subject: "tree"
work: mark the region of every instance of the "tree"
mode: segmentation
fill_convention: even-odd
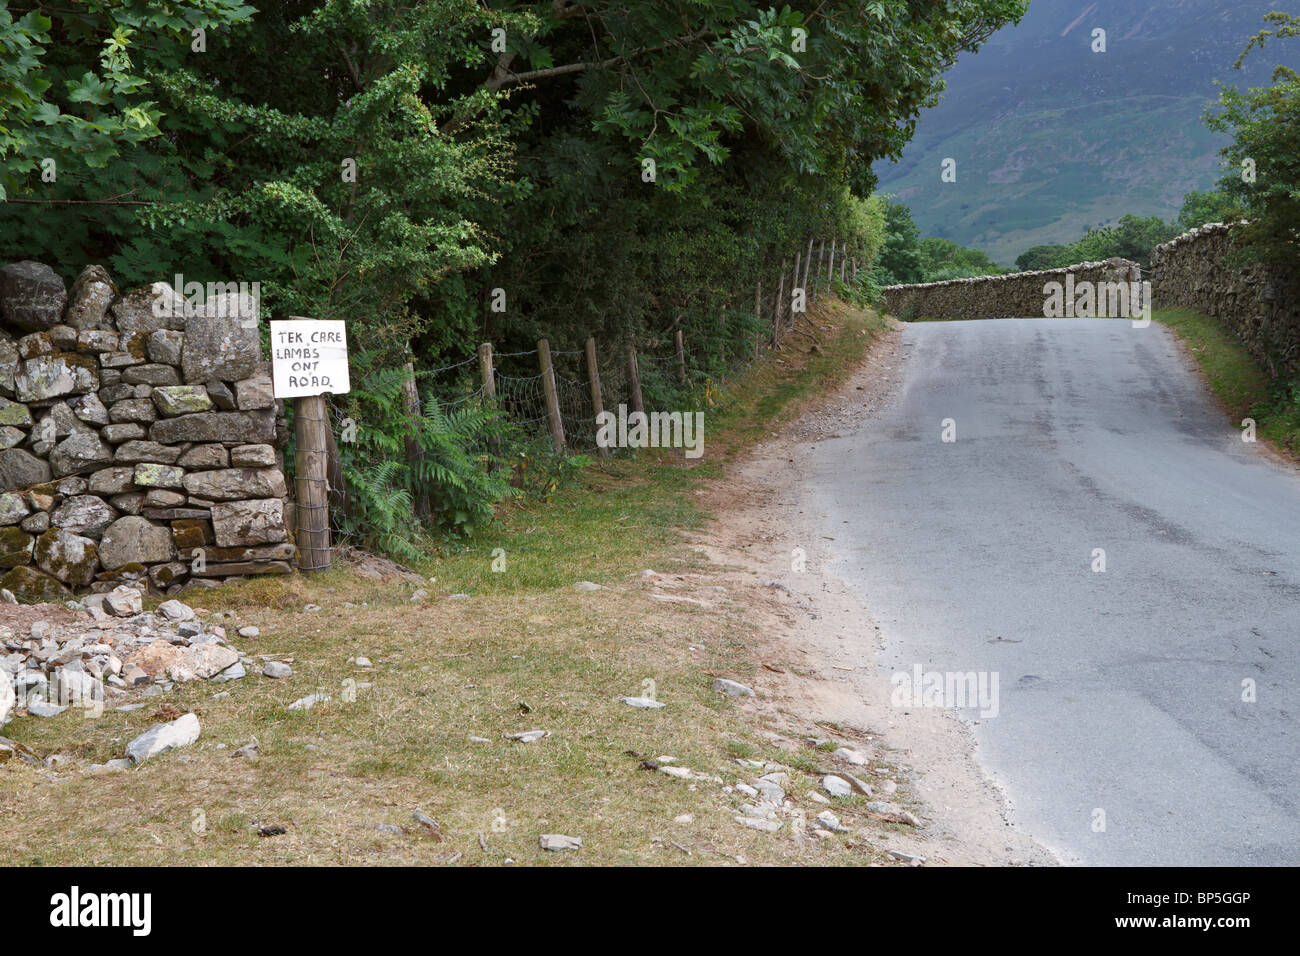
[[[160,5],[125,0],[89,0],[76,9],[33,8],[17,19],[6,6],[0,6],[0,197],[23,201],[26,183],[55,181],[49,177],[85,178],[88,170],[103,170],[112,160],[160,134],[161,111],[157,109],[149,76],[180,67],[199,38],[248,21],[254,10],[238,0],[193,0]]]
[[[927,237],[920,240],[919,249],[923,277],[922,281],[928,282],[987,275],[1003,274],[1007,271],[981,250],[961,246],[951,240],[935,237]]]
[[[1183,232],[1211,223],[1222,222],[1234,222],[1242,218],[1242,213],[1232,198],[1220,191],[1214,190],[1201,192],[1195,191],[1186,193],[1176,221],[1177,228]]]
[[[1059,268],[1072,264],[1073,260],[1070,246],[1059,244],[1044,244],[1031,247],[1015,259],[1016,267],[1023,271],[1033,271]]]
[[[885,238],[876,266],[879,285],[900,284],[922,282],[923,274],[919,232],[906,205],[898,202],[885,201]]]
[[[1219,112],[1207,115],[1209,128],[1233,134],[1233,141],[1220,152],[1229,168],[1217,186],[1247,222],[1236,230],[1236,238],[1246,258],[1272,263],[1295,273],[1299,252],[1297,244],[1300,233],[1300,97],[1300,73],[1281,64],[1274,69],[1271,86],[1239,91],[1221,84]],[[1253,48],[1262,48],[1270,38],[1282,39],[1300,37],[1300,16],[1275,12],[1264,18],[1277,28],[1261,30],[1250,41],[1232,66],[1239,70]]]

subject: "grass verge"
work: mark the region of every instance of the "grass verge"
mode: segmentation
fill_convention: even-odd
[[[1241,342],[1216,319],[1183,307],[1154,310],[1151,317],[1172,330],[1196,361],[1212,392],[1239,426],[1244,417],[1255,419],[1258,437],[1265,439],[1293,459],[1300,460],[1300,388],[1297,384],[1274,381],[1249,353]]]

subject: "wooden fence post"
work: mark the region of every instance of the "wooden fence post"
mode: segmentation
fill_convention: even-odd
[[[631,392],[632,411],[644,413],[644,405],[635,345],[628,345],[628,366],[629,384]]]
[[[812,251],[815,239],[810,238],[808,244],[801,283],[801,286],[804,290],[806,303],[810,300],[808,285],[808,280],[812,259]]]
[[[537,344],[550,429],[555,450],[559,455],[565,452],[565,437],[559,403],[557,386],[548,341],[543,338]]]
[[[493,362],[493,352],[491,343],[485,342],[478,347],[478,354],[480,374],[485,397],[490,398],[496,398]]]
[[[586,361],[589,375],[590,391],[594,420],[598,420],[603,412],[603,399],[600,382],[595,338],[592,336],[587,339],[585,347]],[[598,457],[606,458],[610,456],[609,449],[597,443]]]
[[[323,395],[294,398],[295,458],[295,484],[298,566],[308,573],[330,568],[330,531],[327,470],[328,466],[328,419],[326,401]]]
[[[756,323],[760,329],[762,324],[761,305],[761,279],[756,284],[755,313]],[[755,345],[755,358],[758,354],[760,337],[756,334]]]
[[[817,267],[814,279],[817,290],[820,293],[822,268],[825,250],[825,239],[821,239],[819,244],[817,262]]]
[[[416,379],[415,367],[413,361],[408,361],[405,366],[406,377],[403,382],[403,389],[405,409],[408,416],[413,421],[420,418],[422,412]],[[414,475],[422,456],[414,428],[409,428],[404,441],[408,465]],[[427,492],[418,496],[414,503],[417,517],[427,519],[431,512],[431,500]]]
[[[802,255],[802,250],[799,250],[796,255],[796,261],[792,278],[792,296],[796,289],[803,288],[800,284]],[[798,320],[794,315],[792,303],[791,308],[791,320],[790,324],[792,325]]]
[[[682,329],[678,328],[675,332],[675,347],[676,361],[679,379],[682,385],[687,385],[687,376],[684,351],[684,341]]]
[[[493,353],[491,342],[483,342],[478,348],[479,367],[484,397],[489,404],[496,398]],[[497,437],[493,436],[489,438],[489,448],[492,454],[499,456],[500,450],[500,444]]]
[[[847,250],[847,241],[845,241],[845,245],[842,251],[840,267],[840,279],[842,284],[845,280],[845,269],[846,263],[845,254]]]
[[[788,263],[788,259],[782,259],[773,317],[773,331],[772,336],[773,346],[777,345],[780,339],[781,318],[783,313],[783,305],[784,285]]]
[[[832,238],[827,273],[828,284],[833,279],[834,275],[836,241]]]

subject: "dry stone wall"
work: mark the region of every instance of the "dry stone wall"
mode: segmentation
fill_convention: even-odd
[[[1153,287],[1159,307],[1184,306],[1220,319],[1237,336],[1254,358],[1275,375],[1292,379],[1300,372],[1300,275],[1283,276],[1260,264],[1235,264],[1229,224],[1210,224],[1191,231],[1153,249],[1151,258]]]
[[[165,282],[120,294],[103,267],[88,266],[70,287],[49,265],[24,260],[0,268],[0,586],[24,601],[63,600],[76,590],[109,591],[123,583],[142,582],[166,594],[234,575],[290,572],[295,554],[285,517],[287,491],[282,466],[285,432],[282,409],[273,398],[269,365],[262,359],[254,300],[236,293],[217,295],[195,309]]]
[[[932,283],[891,285],[882,289],[887,311],[893,315],[943,319],[965,319],[1027,317],[1043,317],[1045,299],[1044,286],[1051,281],[1065,284],[1067,274],[1072,274],[1075,282],[1090,281],[1094,283],[1138,281],[1141,277],[1138,264],[1114,257],[1103,262],[1086,262],[1064,268],[941,281]]]

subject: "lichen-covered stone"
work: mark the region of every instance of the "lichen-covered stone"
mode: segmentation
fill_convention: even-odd
[[[110,421],[114,423],[135,423],[150,424],[157,420],[156,410],[152,400],[132,398],[115,402],[108,407]]]
[[[127,492],[133,487],[134,465],[119,465],[102,469],[91,474],[88,481],[88,489],[92,494],[101,495],[111,495]]]
[[[0,449],[0,491],[24,489],[50,480],[51,475],[50,467],[46,462],[19,448]]]
[[[19,338],[17,344],[20,358],[27,359],[55,353],[54,344],[49,334],[45,332],[35,332]]]
[[[96,393],[92,392],[72,398],[67,404],[69,408],[79,420],[90,425],[101,426],[107,425],[109,421],[107,409]]]
[[[99,386],[98,367],[92,358],[74,353],[59,353],[41,356],[21,361],[14,376],[14,390],[19,402],[40,401],[65,395],[78,394],[96,390]]]
[[[153,463],[140,463],[135,466],[134,483],[137,487],[148,488],[180,488],[186,476],[184,470],[176,466]]]
[[[64,583],[76,587],[89,585],[99,568],[97,545],[93,539],[58,528],[52,528],[38,538],[35,547],[35,559],[39,568]]]
[[[273,441],[275,436],[275,424],[274,413],[269,410],[249,412],[205,412],[163,419],[150,426],[150,439],[166,444],[175,444],[183,442],[206,442],[257,443]]]
[[[94,353],[100,353],[116,351],[119,333],[110,329],[86,329],[78,333],[76,349],[81,352]]]
[[[190,413],[206,412],[214,406],[205,388],[199,385],[175,385],[154,388],[150,396],[161,415],[170,417]]]
[[[26,500],[26,496],[20,493],[12,492],[0,493],[0,527],[18,524],[31,512]]]
[[[173,366],[180,366],[184,337],[184,332],[164,329],[150,333],[147,342],[147,356],[153,362]]]
[[[229,455],[225,447],[220,444],[212,443],[196,445],[184,452],[178,460],[177,464],[189,470],[208,470],[228,467],[230,463]]]
[[[29,331],[49,329],[60,322],[67,300],[67,293],[65,281],[48,265],[28,260],[8,264],[0,269],[0,319],[17,328]]]
[[[276,461],[275,449],[270,444],[251,444],[236,447],[230,450],[231,464],[236,467],[270,467],[275,465]]]
[[[100,434],[103,439],[111,444],[120,444],[128,441],[144,439],[147,434],[146,429],[138,423],[128,422],[109,424],[102,429]]]
[[[234,394],[227,385],[219,381],[210,381],[205,383],[205,387],[216,408],[225,411],[232,411],[237,409]]]
[[[145,565],[170,561],[175,557],[174,548],[170,531],[167,527],[154,524],[144,517],[126,516],[115,521],[105,532],[99,547],[100,561],[107,570],[114,570],[133,562]]]
[[[56,477],[73,474],[82,474],[94,471],[113,463],[113,450],[93,432],[72,434],[58,443],[50,453],[49,462],[52,473]]]
[[[51,525],[56,528],[61,528],[92,539],[100,539],[107,528],[118,516],[116,511],[95,495],[80,495],[65,499],[51,514]]]
[[[45,441],[58,440],[73,434],[95,434],[95,429],[83,422],[76,416],[67,403],[59,401],[48,407],[34,427],[35,434]]]
[[[126,368],[123,372],[123,382],[135,385],[145,384],[153,387],[178,385],[180,380],[177,370],[169,365],[153,363]]]
[[[191,495],[212,501],[246,498],[261,498],[284,497],[287,493],[283,476],[277,468],[231,468],[221,470],[189,473],[184,479],[185,490]]]
[[[0,588],[8,590],[14,594],[19,602],[24,604],[53,603],[65,600],[71,596],[69,591],[57,579],[34,567],[22,565],[13,568],[0,578]]]
[[[150,463],[170,465],[175,464],[181,452],[179,447],[146,440],[141,441],[133,440],[125,443],[118,447],[115,453],[115,462],[122,464]]]
[[[260,357],[257,305],[251,297],[234,294],[216,295],[187,319],[184,330],[185,336],[182,352],[182,371],[186,383],[203,383],[211,380],[234,381],[249,378],[254,372]]]
[[[138,515],[142,514],[145,492],[128,492],[112,496],[108,501],[116,510],[125,515]]]
[[[48,513],[44,511],[38,511],[23,519],[20,523],[19,527],[24,531],[30,534],[37,535],[41,534],[48,530],[50,526],[50,517]]]
[[[27,496],[19,492],[5,492],[0,494],[0,527],[17,524],[30,514],[32,510],[27,500]]]
[[[15,447],[23,442],[27,437],[27,433],[17,428],[9,426],[0,426],[0,450],[11,448]]]
[[[151,331],[161,329],[184,330],[185,326],[185,303],[183,298],[166,282],[156,282],[149,286],[129,291],[109,309],[119,331]]]
[[[217,503],[210,511],[215,540],[218,546],[225,547],[279,543],[287,540],[287,531],[284,521],[282,501],[278,498]]]
[[[0,395],[12,398],[14,393],[14,374],[16,370],[19,358],[16,346],[4,331],[0,328]]]
[[[235,393],[237,407],[241,410],[251,410],[271,408],[274,404],[274,398],[271,377],[264,374],[240,381],[235,382]]]
[[[0,425],[27,428],[33,426],[33,419],[30,410],[26,405],[8,400],[0,397]]]
[[[64,319],[64,323],[78,330],[104,328],[107,324],[107,312],[116,296],[116,289],[107,271],[100,265],[88,265],[75,281],[69,294]]]

